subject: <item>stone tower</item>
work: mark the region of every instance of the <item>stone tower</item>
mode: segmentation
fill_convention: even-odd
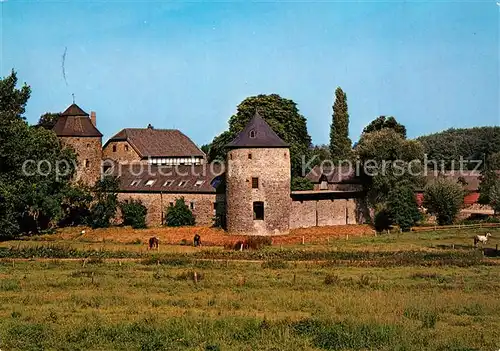
[[[102,148],[102,135],[96,127],[96,120],[95,113],[91,111],[91,117],[77,105],[73,103],[60,116],[52,130],[56,133],[63,146],[73,148],[77,155],[77,168],[74,181],[83,183],[92,186],[96,181],[100,179],[101,170]]]
[[[226,181],[226,216],[228,232],[255,235],[263,235],[286,234],[289,230],[289,217],[291,204],[290,191],[290,155],[288,146],[270,127],[257,112],[243,130],[228,146]]]

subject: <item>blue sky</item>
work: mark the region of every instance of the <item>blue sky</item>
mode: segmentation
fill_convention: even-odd
[[[334,89],[340,85],[348,95],[351,138],[355,141],[366,124],[379,115],[392,115],[407,126],[410,138],[454,127],[500,125],[499,102],[499,7],[495,1],[471,2],[279,2],[249,3],[245,2],[99,1],[28,1],[2,0],[0,74],[6,77],[14,67],[20,80],[32,85],[32,93],[25,116],[33,124],[42,113],[62,111],[72,102],[71,93],[75,94],[77,103],[88,112],[97,111],[98,127],[107,139],[124,127],[146,127],[149,122],[157,128],[178,128],[199,144],[206,143],[227,127],[227,121],[245,97],[263,93],[276,93],[294,100],[308,121],[308,128],[315,144],[328,143]],[[61,64],[65,47],[67,51],[65,62],[66,82],[63,77]]]

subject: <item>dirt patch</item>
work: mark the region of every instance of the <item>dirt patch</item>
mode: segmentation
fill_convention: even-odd
[[[127,227],[116,227],[101,229],[94,229],[79,227],[77,228],[66,228],[62,229],[55,234],[39,236],[35,239],[48,241],[55,240],[72,240],[84,242],[104,242],[102,241],[121,243],[139,243],[146,244],[151,236],[157,236],[162,244],[180,244],[183,240],[188,244],[192,243],[193,238],[196,233],[200,235],[202,242],[206,245],[222,246],[229,243],[234,243],[245,238],[244,236],[230,235],[221,229],[206,227],[190,227],[172,228],[166,227],[137,230]],[[273,244],[295,244],[302,243],[302,240],[307,243],[325,243],[331,238],[362,236],[374,235],[374,231],[367,225],[346,225],[339,226],[304,228],[292,230],[289,235],[279,236],[274,236],[272,239]],[[85,234],[81,234],[83,229]]]

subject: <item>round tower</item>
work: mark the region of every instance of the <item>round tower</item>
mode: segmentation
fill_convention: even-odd
[[[96,127],[96,120],[95,113],[91,111],[91,117],[77,105],[73,102],[61,115],[52,129],[56,134],[64,147],[71,147],[77,153],[77,167],[74,178],[74,181],[83,183],[92,186],[96,181],[100,179],[101,171],[102,149],[102,135]]]
[[[228,146],[230,150],[227,156],[226,189],[226,210],[227,230],[231,233],[254,235],[264,235],[287,234],[289,230],[289,219],[291,203],[290,192],[290,155],[288,146],[270,127],[257,112],[244,129]]]

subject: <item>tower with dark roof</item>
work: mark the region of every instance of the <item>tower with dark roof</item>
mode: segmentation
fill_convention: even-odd
[[[66,147],[71,147],[77,153],[77,167],[74,180],[88,185],[92,185],[100,178],[101,170],[102,148],[102,135],[96,127],[96,122],[95,113],[91,111],[91,116],[73,102],[60,116],[52,130],[56,133],[62,145]]]
[[[226,216],[228,232],[255,235],[265,235],[286,234],[289,230],[291,200],[290,195],[290,155],[288,146],[271,128],[259,114],[257,112],[246,126],[228,146],[226,181]]]

